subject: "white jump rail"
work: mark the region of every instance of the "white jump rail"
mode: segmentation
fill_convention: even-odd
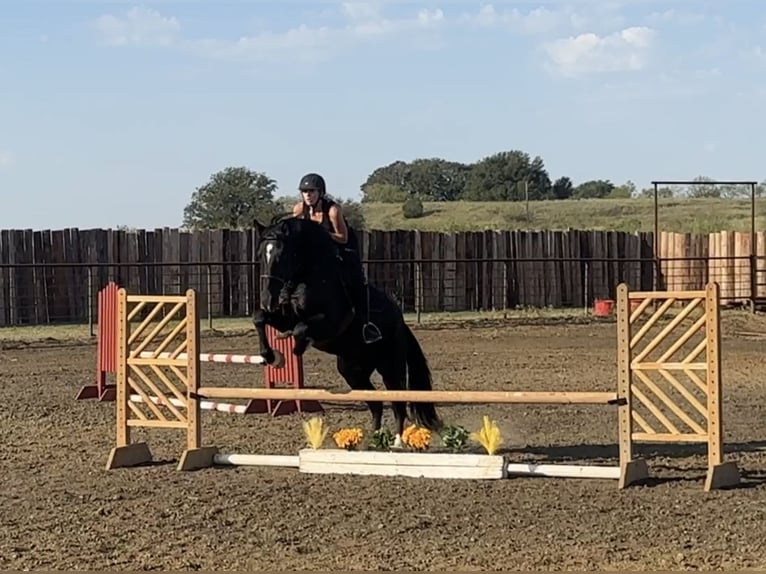
[[[210,353],[206,354],[200,353],[199,358],[201,362],[222,363],[247,364],[265,364],[265,360],[260,355],[232,354]],[[155,353],[143,351],[136,355],[140,358],[150,359],[154,358],[165,359],[174,359],[185,360],[189,356],[185,353],[175,354],[168,352]]]
[[[217,465],[296,468],[302,473],[316,474],[398,476],[421,478],[464,479],[499,479],[520,476],[555,478],[605,479],[616,480],[620,477],[620,466],[605,466],[507,462],[502,455],[361,451],[347,451],[339,449],[302,449],[297,456],[287,455],[227,454],[217,453],[213,455],[213,463]]]
[[[209,401],[200,401],[200,408],[203,410],[209,410],[228,413],[239,414],[246,414],[248,407],[247,405]],[[174,397],[170,397],[169,400],[171,404],[177,407],[185,408],[187,403]],[[137,394],[130,394],[130,402],[140,403],[144,402],[142,397]],[[165,405],[164,401],[155,396],[149,397],[154,404],[159,405]]]

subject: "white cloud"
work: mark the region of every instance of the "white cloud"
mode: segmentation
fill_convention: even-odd
[[[684,25],[689,25],[698,24],[705,20],[705,16],[703,13],[680,11],[673,9],[669,9],[661,12],[658,11],[650,13],[648,17],[648,21],[653,24],[668,23]]]
[[[572,77],[589,74],[641,70],[646,66],[650,49],[657,33],[649,27],[630,27],[606,36],[600,36],[594,33],[585,33],[575,36],[559,39],[545,45],[545,50],[549,59],[549,67],[564,77]]]
[[[155,10],[139,7],[133,7],[122,16],[108,15],[103,15],[95,21],[95,27],[107,44],[118,46],[131,45],[155,45],[164,46],[172,44],[177,39],[181,29],[179,21],[174,17],[166,17]]]
[[[343,2],[341,6],[344,14],[349,20],[354,21],[374,20],[380,18],[381,11],[381,7],[379,3],[361,2]]]
[[[499,10],[492,4],[484,4],[477,13],[463,15],[460,19],[463,22],[485,27],[503,27],[515,31],[530,34],[542,34],[562,29],[579,29],[587,23],[587,18],[581,14],[568,7],[550,9],[542,6],[526,11],[515,8],[508,10]]]
[[[440,9],[420,11],[408,18],[391,19],[383,17],[377,5],[347,2],[341,6],[347,21],[345,25],[334,27],[327,26],[313,27],[303,24],[283,32],[263,32],[233,40],[208,39],[193,42],[200,54],[217,58],[257,61],[291,58],[307,61],[312,61],[326,58],[335,53],[361,42],[393,37],[407,33],[424,32],[438,29],[444,20],[444,13]]]

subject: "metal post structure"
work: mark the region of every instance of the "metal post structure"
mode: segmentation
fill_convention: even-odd
[[[660,248],[659,219],[658,192],[660,185],[687,185],[691,186],[714,185],[750,185],[750,201],[751,205],[750,224],[751,239],[750,244],[750,302],[751,312],[755,312],[757,294],[756,275],[756,260],[757,256],[755,220],[755,200],[757,181],[745,180],[696,181],[672,180],[652,180],[654,192],[654,254],[655,264],[659,270],[661,265]],[[658,279],[659,273],[655,273],[655,290],[659,290]]]

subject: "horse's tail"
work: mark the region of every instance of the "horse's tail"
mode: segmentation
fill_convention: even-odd
[[[426,358],[419,343],[410,328],[405,323],[404,330],[406,335],[407,351],[408,383],[409,390],[426,391],[432,390],[432,383],[431,372]],[[410,410],[417,424],[433,431],[439,430],[442,426],[442,422],[437,414],[434,403],[414,402],[410,404]]]

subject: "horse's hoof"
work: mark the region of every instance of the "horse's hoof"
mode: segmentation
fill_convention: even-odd
[[[291,331],[286,331],[288,332],[278,332],[276,336],[275,334],[275,339],[280,340],[286,339],[293,335]]]
[[[274,352],[274,361],[271,366],[275,368],[283,368],[285,364],[285,359],[283,354],[279,351],[275,349]]]

